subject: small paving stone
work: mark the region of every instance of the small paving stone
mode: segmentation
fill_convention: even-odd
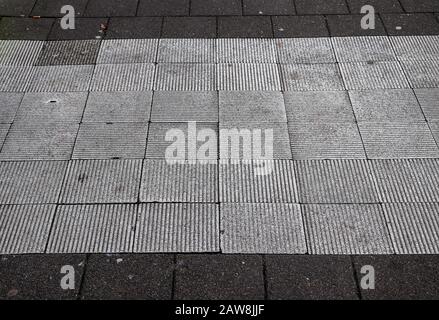
[[[48,36],[52,26],[54,22],[54,19],[43,18],[41,19],[24,18],[8,17],[3,17],[0,21],[0,39],[13,40],[46,40]]]
[[[159,63],[216,63],[216,43],[215,39],[161,39],[160,41],[157,58]]]
[[[81,40],[102,39],[105,34],[105,30],[108,24],[108,18],[75,18],[75,29],[70,29],[66,30],[62,29],[60,24],[61,20],[59,18],[55,21],[48,37],[49,40]]]
[[[235,15],[242,15],[242,5],[241,0],[190,0],[191,8],[191,15],[206,16],[219,16],[224,15],[228,16]]]
[[[108,28],[105,37],[107,39],[139,39],[156,38],[160,38],[161,29],[162,23],[163,18],[159,17],[112,17],[109,21]],[[158,0],[162,2],[164,0]]]
[[[97,59],[97,64],[106,64],[129,63],[154,63],[156,60],[158,43],[158,39],[131,39],[133,40],[125,39],[121,39],[117,40],[103,40],[99,51],[99,55]]]
[[[328,0],[324,1],[318,0],[295,0],[296,8],[298,14],[301,15],[324,14],[348,14],[349,12],[346,2],[343,0]]]
[[[438,1],[432,0],[400,0],[401,3],[406,12],[438,12],[439,10],[439,3],[436,2]]]
[[[85,12],[85,16],[100,17],[104,16],[108,17],[113,16],[135,16],[136,14],[138,2],[140,0],[126,0],[122,1],[114,0],[89,0]]]
[[[171,64],[169,63],[165,64],[158,64],[155,76],[154,90],[171,91],[212,91],[217,89],[217,77],[216,66],[215,64],[175,63]]]
[[[410,84],[412,88],[439,88],[439,67],[436,61],[403,61],[402,64],[404,70],[409,80]]]
[[[277,63],[275,48],[272,39],[243,39],[235,38],[233,39],[218,39],[217,42],[218,46],[217,50],[218,58],[218,62],[223,63]]]
[[[33,76],[32,67],[28,66],[0,66],[0,92],[25,92],[28,88],[31,80]]]
[[[8,93],[0,92],[0,123],[12,123],[14,120],[17,111],[23,97],[23,93]]]
[[[81,299],[113,299],[117,300],[124,299],[135,299],[150,300],[171,299],[172,295],[172,278],[174,266],[174,260],[172,255],[130,254],[119,254],[113,255],[91,254],[87,261],[87,271],[84,277],[81,290]]]
[[[43,47],[44,43],[43,41],[19,40],[0,40],[0,65],[8,66],[31,66],[35,63],[38,58]]]
[[[370,61],[392,61],[396,59],[391,43],[387,37],[373,37],[335,37],[331,39],[334,46],[335,53],[339,62],[357,62],[361,61],[365,62]]]
[[[305,234],[304,234],[302,217],[299,204],[231,204],[223,203],[221,206],[221,248],[223,253],[259,253],[298,254],[306,252]]]
[[[361,14],[361,8],[366,5],[370,5],[374,7],[376,13],[395,13],[404,12],[400,4],[399,0],[347,0],[350,9],[352,13],[357,14]]]
[[[59,202],[67,204],[90,203],[133,203],[137,202],[140,182],[142,160],[77,160],[69,162],[69,164]]]
[[[294,1],[290,0],[243,0],[243,14],[246,15],[295,15],[295,10]]]
[[[285,38],[308,37],[324,37],[329,36],[329,32],[326,25],[325,18],[322,16],[314,15],[316,16],[276,16],[272,17],[274,37],[277,38]]]
[[[12,0],[1,0],[0,3],[0,16],[21,16],[21,15],[25,16],[29,15],[35,3],[35,0],[26,0],[20,1],[18,4],[16,1]]]
[[[78,40],[74,41],[52,41],[46,42],[36,64],[37,65],[78,65],[95,64],[97,57],[100,44],[100,40]]]
[[[430,89],[416,89],[415,92],[417,98],[426,117],[427,121],[439,121],[439,88],[434,88]]]
[[[218,17],[218,37],[223,38],[272,38],[273,34],[271,22],[270,17],[264,16],[265,17],[251,16],[246,16],[244,17]]]
[[[139,5],[137,15],[140,16],[188,16],[190,8],[190,0],[139,0]]]
[[[161,204],[149,203],[140,206],[137,222],[134,252],[220,252],[220,240],[219,229],[220,222],[219,211],[219,206],[214,204]]]
[[[276,49],[278,53],[278,58],[280,63],[335,63],[336,61],[330,38],[322,37],[324,38],[299,38],[281,39],[277,39],[274,41]]]
[[[64,0],[36,0],[36,3],[32,10],[31,14],[32,16],[51,17],[61,17],[65,15],[61,12],[61,8],[66,4]],[[79,17],[83,15],[87,4],[88,0],[69,0],[68,5],[71,5],[75,10],[75,16]]]
[[[306,236],[309,250],[311,254],[392,254],[393,250],[381,206],[377,204],[353,204],[351,205],[306,205],[302,207],[304,214]]]
[[[88,98],[82,121],[85,122],[103,122],[107,123],[120,122],[148,122],[150,114],[152,98],[152,92],[90,92]]]
[[[216,21],[216,17],[165,17],[164,19],[162,31],[162,38],[216,38],[217,30]]]
[[[283,87],[284,91],[315,91],[344,90],[344,86],[339,68],[337,64],[286,64],[280,66],[281,74],[283,81]]]
[[[418,13],[420,14],[382,14],[380,15],[383,21],[387,31],[389,35],[394,36],[403,36],[426,35],[435,35],[439,34],[439,22],[437,21],[432,13],[428,13],[424,14]]]
[[[218,64],[218,89],[221,91],[281,91],[281,84],[278,66],[274,64],[237,63],[233,64]],[[261,76],[262,73],[265,76]]]
[[[331,36],[336,37],[366,36],[386,36],[386,31],[382,22],[379,16],[376,16],[375,23],[375,29],[366,29],[361,28],[361,21],[364,15],[327,15],[326,19]]]
[[[175,294],[174,298],[178,300],[185,299],[193,300],[202,299],[206,299],[221,300],[226,299],[249,300],[260,300],[264,298],[264,283],[262,257],[254,255],[229,255],[219,254],[217,255],[178,255],[175,280]]]
[[[397,58],[400,60],[435,60],[439,59],[439,36],[399,36],[397,37],[390,37],[390,40],[396,53]]]
[[[134,239],[134,232],[136,212],[136,205],[130,205],[112,204],[110,205],[81,205],[59,206],[54,220],[50,238],[48,245],[47,252],[52,253],[100,253],[131,252]]]

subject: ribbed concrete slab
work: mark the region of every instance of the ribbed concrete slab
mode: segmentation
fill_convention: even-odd
[[[394,160],[376,160],[371,162],[371,167],[377,179],[377,183],[380,196],[382,202],[400,202],[404,203],[419,202],[439,202],[439,159],[396,159]]]
[[[75,204],[82,203],[132,203],[137,202],[140,182],[142,160],[78,160],[69,162],[68,168],[61,194],[61,203],[71,203]]]
[[[340,62],[357,62],[380,61],[389,61],[396,60],[396,57],[388,37],[380,36],[373,36],[369,37],[337,37],[331,38],[337,59]]]
[[[415,95],[411,89],[376,89],[372,90],[349,91],[350,96],[356,117],[359,122],[365,121],[374,122],[411,122],[424,121],[425,119]]]
[[[279,63],[332,63],[336,61],[330,38],[318,37],[320,38],[301,38],[279,39],[274,40],[275,46],[277,53]]]
[[[146,158],[150,158],[174,160],[196,160],[214,160],[218,159],[218,127],[217,123],[180,123],[175,122],[171,123],[151,123],[149,127],[148,138],[147,143]],[[196,149],[190,149],[190,147],[196,140]],[[208,135],[209,139],[204,136],[204,133]]]
[[[132,204],[121,205],[115,204],[113,205],[79,205],[59,206],[57,210],[47,250],[48,253],[109,253],[132,252],[137,206]]]
[[[155,69],[154,64],[146,63],[140,63],[138,64],[111,64],[97,65],[94,72],[92,82],[90,87],[90,91],[151,91],[153,86],[153,81]]]
[[[308,159],[357,159],[366,158],[361,138],[358,129],[357,124],[353,122],[338,123],[312,122],[293,122],[288,125],[289,129],[293,159],[301,160]]]
[[[361,122],[359,125],[360,131],[364,144],[368,158],[377,159],[400,158],[439,158],[439,150],[426,122],[408,123],[381,123]]]
[[[0,162],[0,204],[35,204],[56,203],[58,198],[67,163],[62,161],[28,161],[24,162]]]
[[[148,133],[148,123],[83,123],[80,127],[73,152],[72,159],[103,159],[126,158],[143,158],[145,153],[147,133]]]
[[[17,111],[23,97],[23,93],[4,92],[0,92],[0,123],[12,123],[14,120]]]
[[[352,205],[306,205],[302,207],[304,214],[307,243],[311,254],[392,254],[393,250],[381,206],[377,204],[356,204]]]
[[[62,93],[27,93],[25,94],[15,117],[15,122],[31,123],[38,124],[44,124],[49,122],[58,123],[79,123],[81,120],[83,112],[86,103],[88,92],[64,92]]]
[[[0,151],[2,146],[8,132],[10,127],[10,124],[0,124]]]
[[[189,92],[158,91],[154,93],[154,97],[151,115],[151,122],[183,122],[187,121],[210,122],[218,122],[218,93],[209,91],[203,92]]]
[[[283,86],[283,91],[321,91],[344,90],[344,87],[339,69],[338,64],[282,64],[280,66]]]
[[[44,253],[56,207],[56,205],[0,205],[0,254]]]
[[[44,43],[43,41],[37,41],[15,40],[0,40],[0,66],[31,66],[35,63],[39,56]]]
[[[140,205],[136,228],[136,233],[134,249],[135,253],[147,252],[220,252],[219,211],[219,206],[214,204],[176,204],[166,203],[162,204],[151,203]]]
[[[307,251],[300,207],[298,204],[236,204],[223,203],[221,206],[221,248],[223,253],[256,253],[279,254],[303,254]]]
[[[152,97],[152,92],[90,92],[88,98],[82,121],[85,122],[103,122],[107,123],[112,122],[147,122],[150,116]]]
[[[343,91],[324,91],[302,92],[293,92],[285,92],[284,97],[287,116],[289,122],[293,122],[302,121],[309,122],[317,120],[323,122],[353,122],[355,119],[351,104],[347,92]]]
[[[36,62],[36,65],[44,66],[45,65],[82,65],[95,64],[96,62],[101,41],[99,40],[74,40],[72,41],[51,41],[45,42],[41,54]]]
[[[298,185],[300,203],[330,203],[334,204],[349,203],[377,203],[379,199],[371,169],[367,161],[363,160],[313,160],[311,161],[299,161],[295,162]]]
[[[439,36],[396,36],[394,37],[390,37],[390,41],[391,41],[397,57],[401,60],[439,60]]]
[[[220,153],[220,159],[247,159],[247,158],[263,160],[282,159],[292,159],[288,129],[287,123],[261,123],[239,122],[228,122],[219,124],[220,133],[219,137]]]
[[[188,161],[181,163],[169,163],[164,160],[150,160],[146,159],[144,163],[140,196],[140,202],[218,202],[218,170],[216,162],[200,162],[192,163]]]
[[[297,197],[296,176],[293,162],[288,160],[273,160],[265,161],[261,160],[247,161],[234,161],[222,160],[220,163],[220,196],[221,202],[226,202],[233,203],[237,202],[256,203],[293,203],[297,202]]]
[[[262,123],[283,122],[287,122],[284,100],[281,92],[273,91],[219,91],[219,121],[224,123],[237,122]]]
[[[37,124],[23,123],[16,123],[11,126],[9,133],[0,154],[0,160],[66,160],[70,158],[75,140],[78,131],[79,125],[72,123],[41,123]]]
[[[158,39],[118,39],[114,40],[106,40],[102,41],[97,60],[97,64],[108,64],[131,63],[152,63],[156,62]]]
[[[273,39],[262,39],[240,38],[235,38],[231,39],[217,39],[217,43],[218,63],[275,63],[277,62],[275,49]]]
[[[216,39],[160,39],[157,59],[159,63],[216,63]]]
[[[89,89],[89,85],[93,72],[94,66],[90,65],[81,65],[75,66],[68,65],[64,66],[44,66],[34,67],[33,72],[33,77],[28,91],[33,92],[59,92],[86,91]]]
[[[0,66],[0,92],[23,92],[27,90],[33,75],[33,68],[29,66]]]
[[[409,85],[398,62],[391,62],[393,61],[383,62],[368,62],[346,63],[340,63],[340,68],[347,89],[350,90],[376,89],[397,88],[409,88]]]
[[[407,76],[410,82],[412,88],[439,88],[439,66],[437,61],[403,61],[402,65]]]
[[[420,104],[427,121],[439,121],[439,88],[433,88],[431,89],[415,89],[415,93],[418,100]]]
[[[434,138],[437,144],[439,145],[439,122],[435,121],[436,122],[430,122],[429,125]]]
[[[212,91],[217,89],[217,83],[216,64],[211,64],[175,63],[173,64],[158,64],[157,66],[154,89],[156,90],[171,91]]]
[[[218,64],[218,89],[225,91],[238,91],[253,90],[276,91],[280,91],[281,89],[279,72],[276,64],[235,63],[236,64],[229,63],[227,64]]]

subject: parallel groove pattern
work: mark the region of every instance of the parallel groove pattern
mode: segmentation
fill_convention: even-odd
[[[275,39],[275,47],[277,51],[278,59],[279,63],[311,63],[315,64],[320,63],[332,63],[336,62],[334,51],[333,51],[330,38],[324,38],[320,37],[318,38],[303,38],[281,39]]]
[[[402,64],[404,70],[410,82],[412,88],[439,88],[439,64],[437,60],[433,61],[403,61]]]
[[[100,44],[100,40],[75,40],[71,41],[50,41],[45,43],[40,56],[36,64],[40,66],[49,65],[80,65],[95,64],[98,54]]]
[[[33,67],[27,66],[0,66],[0,92],[24,92],[28,90],[31,81],[33,77]]]
[[[417,97],[423,111],[428,121],[439,121],[439,88],[434,88],[432,89],[419,89],[415,90],[416,97]]]
[[[401,60],[439,60],[439,36],[396,36],[394,37],[390,37],[390,40],[396,53],[397,58]]]
[[[108,64],[131,63],[154,63],[156,59],[158,43],[158,39],[117,39],[113,40],[103,40],[101,46],[97,60],[97,64]]]
[[[0,40],[0,66],[31,66],[35,63],[39,56],[43,46],[45,42],[41,41],[15,40]]]
[[[4,140],[9,130],[10,126],[10,124],[0,124],[0,151],[3,145]]]
[[[175,63],[171,64],[158,64],[157,67],[154,90],[171,91],[211,91],[217,89],[216,68],[216,64],[190,64]]]
[[[388,61],[397,60],[388,37],[380,36],[372,36],[370,37],[339,37],[331,38],[337,59],[338,62],[383,61]]]
[[[276,53],[273,40],[269,39],[255,39],[247,38],[249,39],[234,38],[232,39],[217,39],[218,49],[218,63],[276,63]]]
[[[160,39],[160,42],[158,52],[158,63],[216,63],[216,39]]]
[[[260,90],[265,91],[281,91],[280,81],[280,77],[277,65],[275,64],[260,64],[250,63],[234,64],[231,63],[227,64],[218,64],[218,90],[231,91]]]

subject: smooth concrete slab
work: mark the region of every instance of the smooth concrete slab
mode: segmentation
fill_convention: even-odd
[[[175,63],[170,63],[164,64],[158,64],[157,67],[155,78],[154,90],[161,91],[213,91],[217,89],[217,73],[215,64]]]
[[[402,64],[403,68],[412,88],[416,89],[421,88],[439,88],[439,67],[437,61],[404,61],[400,64]]]
[[[427,121],[439,121],[439,88],[433,88],[429,89],[415,89],[414,91],[418,100],[420,104]]]
[[[39,56],[44,43],[44,41],[13,40],[0,40],[0,66],[30,66],[34,65],[37,60]]]
[[[108,253],[131,252],[134,239],[134,231],[137,205],[132,204],[111,204],[107,205],[79,205],[59,206],[55,217],[47,250],[48,253]]]
[[[72,41],[51,41],[45,42],[41,54],[35,64],[40,66],[49,65],[95,65],[101,41],[99,40],[74,40]]]
[[[61,66],[38,66],[33,68],[33,77],[29,87],[29,92],[79,92],[88,91],[91,78],[93,72],[94,66],[90,65],[79,65],[75,66],[69,65]]]
[[[272,39],[262,39],[240,38],[233,38],[229,39],[217,39],[217,54],[219,63],[275,63],[277,62],[274,44]]]
[[[139,205],[139,212],[136,227],[136,234],[134,248],[134,252],[138,253],[145,252],[220,252],[220,232],[219,227],[220,223],[219,210],[219,205],[211,204],[165,203],[163,204],[151,203]]]
[[[223,253],[264,253],[271,254],[275,253],[280,254],[302,254],[307,251],[300,205],[296,204],[265,204],[221,203],[221,248]]]
[[[275,39],[274,42],[277,53],[279,63],[286,64],[293,63],[291,64],[300,63],[310,63],[314,64],[321,63],[335,63],[336,61],[330,38],[324,37],[318,37],[316,38],[295,38]]]
[[[142,160],[76,160],[69,163],[60,198],[60,203],[67,204],[84,204],[107,203],[133,203],[137,202],[140,182]]]
[[[115,39],[113,40],[103,40],[99,51],[99,55],[97,59],[97,64],[141,63],[152,63],[156,62],[157,50],[159,39]]]
[[[14,120],[15,116],[20,104],[23,97],[23,93],[4,92],[0,92],[0,123],[12,123]]]
[[[357,62],[380,61],[392,61],[396,60],[396,57],[388,37],[382,36],[371,36],[369,37],[335,37],[331,39],[338,62]]]
[[[439,59],[439,36],[398,36],[390,37],[390,40],[396,53],[397,58],[400,60],[435,60]]]
[[[165,39],[161,38],[159,45],[157,58],[157,62],[162,63],[217,63],[216,52],[216,39]]]
[[[222,63],[218,65],[218,89],[224,91],[281,91],[281,86],[280,77],[278,67],[276,64],[267,63],[263,64],[249,63]]]
[[[384,217],[383,210],[379,204],[371,204],[321,205],[316,204],[302,206],[304,216],[307,242],[309,250],[311,254],[390,254],[394,253]]]
[[[0,92],[25,92],[28,88],[30,83],[33,76],[33,67],[29,66],[0,66]]]

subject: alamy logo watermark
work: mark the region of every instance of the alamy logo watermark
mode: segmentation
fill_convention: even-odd
[[[61,269],[60,273],[64,275],[61,279],[60,284],[61,288],[64,290],[74,290],[75,288],[75,270],[73,266],[69,265],[63,265]]]
[[[73,6],[69,5],[64,5],[61,9],[60,13],[65,15],[61,18],[60,24],[62,30],[71,30],[75,29],[75,10]]]
[[[375,270],[373,266],[369,265],[366,265],[361,268],[360,272],[364,275],[361,279],[360,285],[363,290],[371,290],[375,289]]]
[[[369,5],[364,5],[361,9],[361,13],[365,15],[361,18],[361,28],[364,30],[374,30],[375,28],[375,10],[373,6]]]

